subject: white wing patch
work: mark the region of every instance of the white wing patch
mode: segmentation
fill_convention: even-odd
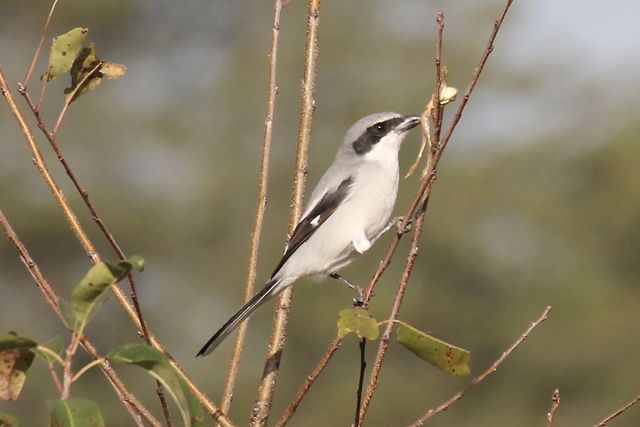
[[[368,250],[371,246],[372,244],[367,238],[363,231],[361,232],[356,235],[352,241],[352,243],[355,249],[358,253],[362,254]]]
[[[313,227],[317,227],[319,224],[319,220],[320,222],[321,215],[319,215],[315,217],[310,223]]]

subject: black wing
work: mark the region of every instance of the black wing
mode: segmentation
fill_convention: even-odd
[[[311,236],[333,213],[345,198],[347,194],[349,186],[353,183],[352,177],[348,177],[332,192],[325,193],[308,215],[301,219],[294,230],[285,250],[283,257],[275,269],[271,277],[273,278],[283,265],[298,248],[311,237]]]

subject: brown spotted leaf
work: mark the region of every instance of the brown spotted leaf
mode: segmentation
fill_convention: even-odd
[[[416,329],[408,325],[402,324],[398,327],[397,336],[397,340],[405,347],[422,359],[444,371],[453,375],[462,376],[470,375],[470,353],[469,351],[442,341]]]

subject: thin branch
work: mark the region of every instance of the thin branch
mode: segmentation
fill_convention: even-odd
[[[301,402],[317,378],[331,359],[333,355],[341,345],[343,339],[336,337],[329,346],[328,350],[323,355],[318,363],[299,389],[291,403],[288,406],[276,424],[276,427],[281,427],[285,426],[296,411]]]
[[[36,142],[30,127],[25,118],[17,106],[6,81],[2,68],[0,68],[0,89],[20,128],[26,139],[32,154],[34,163],[45,180],[75,235],[93,262],[98,262],[100,258],[97,253],[94,246],[85,232],[63,193],[50,172]]]
[[[141,416],[146,421],[153,426],[161,426],[161,424],[127,388],[107,361],[103,360],[89,340],[85,337],[81,337],[80,343],[94,359],[102,359],[103,361],[100,366],[102,370],[107,377],[119,398],[138,425],[144,425],[140,419]],[[64,323],[64,317],[60,309],[58,301],[58,297],[50,283],[46,279],[13,229],[1,209],[0,212],[0,225],[7,236],[16,248],[21,260],[28,270],[41,292],[43,293],[45,300],[60,320]],[[54,381],[61,392],[63,388],[55,373]]]
[[[441,412],[448,409],[455,403],[461,399],[465,394],[488,377],[497,371],[498,368],[504,361],[531,333],[539,324],[546,320],[552,308],[551,306],[547,306],[539,318],[530,324],[526,331],[505,351],[501,355],[493,364],[480,375],[472,380],[468,385],[455,394],[449,399],[436,408],[430,410],[410,426],[415,427],[422,426],[428,419]]]
[[[310,141],[311,127],[315,103],[314,99],[316,68],[318,52],[318,36],[320,16],[320,0],[309,0],[304,71],[302,83],[301,115],[296,150],[296,158],[289,223],[289,235],[293,232],[302,211],[307,172],[308,153]],[[271,407],[275,387],[279,374],[279,366],[286,336],[286,329],[292,297],[291,287],[281,293],[279,297],[263,374],[250,423],[253,426],[265,426]]]
[[[611,414],[595,425],[595,427],[603,427],[610,421],[620,415],[627,410],[639,402],[640,402],[640,394],[626,404],[621,407]]]
[[[269,55],[268,84],[268,95],[264,125],[264,134],[258,188],[258,198],[254,222],[251,237],[249,262],[245,285],[245,292],[244,296],[245,302],[249,300],[253,294],[256,277],[258,253],[262,228],[267,202],[267,186],[269,170],[269,163],[271,147],[273,122],[275,110],[275,102],[278,91],[276,84],[277,59],[280,28],[280,17],[283,4],[282,0],[274,0],[274,14],[272,30],[272,43]],[[239,327],[237,336],[227,375],[220,408],[223,412],[228,413],[231,404],[241,356],[244,344],[248,322],[243,322]]]
[[[56,136],[63,119],[70,104],[74,100],[76,96],[89,80],[89,79],[94,77],[94,74],[98,72],[102,65],[102,61],[98,61],[98,62],[82,79],[76,86],[73,91],[66,96],[65,101],[59,115],[52,132],[53,137]]]
[[[58,0],[54,0],[51,7],[45,23],[42,30],[37,48],[36,49],[32,61],[23,81],[25,86],[27,86],[33,71],[35,67],[37,62],[43,45],[47,30],[49,25],[55,8],[57,4]]]
[[[31,150],[34,163],[45,180],[69,224],[88,256],[94,263],[99,262],[101,258],[95,247],[80,224],[75,214],[68,203],[62,191],[48,169],[47,165],[41,154],[32,132],[22,113],[17,106],[0,67],[0,91],[5,98],[24,135]],[[192,393],[208,413],[214,417],[218,423],[224,426],[233,426],[231,422],[206,395],[196,384],[165,348],[157,339],[150,329],[148,333],[151,346],[165,354],[173,367],[187,383]],[[137,316],[135,309],[119,286],[115,285],[110,287],[115,296],[138,331],[142,332],[140,321]]]
[[[356,394],[356,398],[355,415],[354,427],[360,427],[361,423],[360,412],[362,398],[362,394],[364,379],[364,375],[367,363],[366,364],[365,356],[366,338],[362,337],[359,342],[360,358],[360,368],[359,373],[358,386]]]
[[[471,80],[465,92],[464,96],[455,113],[451,123],[444,136],[439,143],[442,151],[445,148],[451,137],[462,115],[470,96],[474,89],[483,70],[487,60],[494,48],[494,44],[496,37],[507,14],[509,9],[513,2],[513,0],[507,0],[499,16],[494,23],[493,29],[490,35],[486,46],[479,63],[474,70]]]
[[[550,410],[547,415],[547,422],[546,427],[553,427],[554,420],[560,404],[560,400],[559,389],[556,388],[553,392],[551,397],[551,401],[552,401]]]
[[[409,256],[406,263],[402,278],[395,296],[391,313],[389,317],[390,322],[387,325],[380,341],[370,377],[369,383],[360,410],[360,419],[363,421],[372,398],[377,388],[380,373],[394,325],[393,321],[397,318],[413,268],[416,259],[418,254],[418,249],[423,228],[425,211],[422,209],[413,227],[413,233],[410,247]]]

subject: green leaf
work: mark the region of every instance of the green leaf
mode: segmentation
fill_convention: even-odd
[[[75,288],[72,293],[71,300],[71,309],[75,323],[71,326],[75,329],[82,328],[94,313],[102,300],[100,297],[109,286],[118,282],[124,278],[130,271],[134,267],[140,270],[143,268],[144,262],[139,256],[133,256],[127,260],[114,264],[104,262],[100,262],[94,265]]]
[[[106,358],[112,361],[129,364],[141,367],[146,370],[155,378],[160,381],[176,402],[180,410],[185,426],[203,426],[205,418],[204,410],[196,399],[192,394],[188,386],[184,380],[175,370],[170,364],[167,358],[157,350],[142,344],[126,344],[111,351]]]
[[[75,59],[71,68],[71,86],[64,90],[64,94],[70,95],[81,83],[87,75],[92,74],[82,84],[82,86],[73,96],[70,103],[80,96],[95,89],[101,82],[102,74],[100,71],[101,66],[97,66],[101,63],[96,54],[95,44],[91,43],[81,50]]]
[[[33,340],[18,336],[14,331],[0,336],[0,400],[14,400],[18,398],[26,379],[26,372],[32,364],[35,354],[30,350],[37,345]]]
[[[338,328],[338,337],[342,338],[352,332],[356,333],[359,337],[363,337],[373,341],[379,337],[379,327],[375,318],[365,309],[359,307],[340,311],[337,324]]]
[[[7,413],[0,412],[0,427],[19,427],[19,420],[14,416]]]
[[[49,408],[49,427],[104,427],[105,423],[101,413],[95,402],[84,399],[70,399],[66,400],[48,400],[47,404]]]
[[[72,65],[81,49],[88,33],[88,29],[77,27],[66,33],[53,38],[49,60],[48,71],[43,75],[43,79],[49,81],[64,74],[71,69]]]
[[[398,342],[422,359],[444,371],[456,376],[465,376],[470,374],[470,351],[454,346],[424,333],[408,325],[401,324],[398,329],[397,336]]]
[[[30,339],[19,336],[16,332],[10,331],[4,334],[0,334],[0,352],[6,350],[24,348],[32,348],[37,346],[36,342]]]

